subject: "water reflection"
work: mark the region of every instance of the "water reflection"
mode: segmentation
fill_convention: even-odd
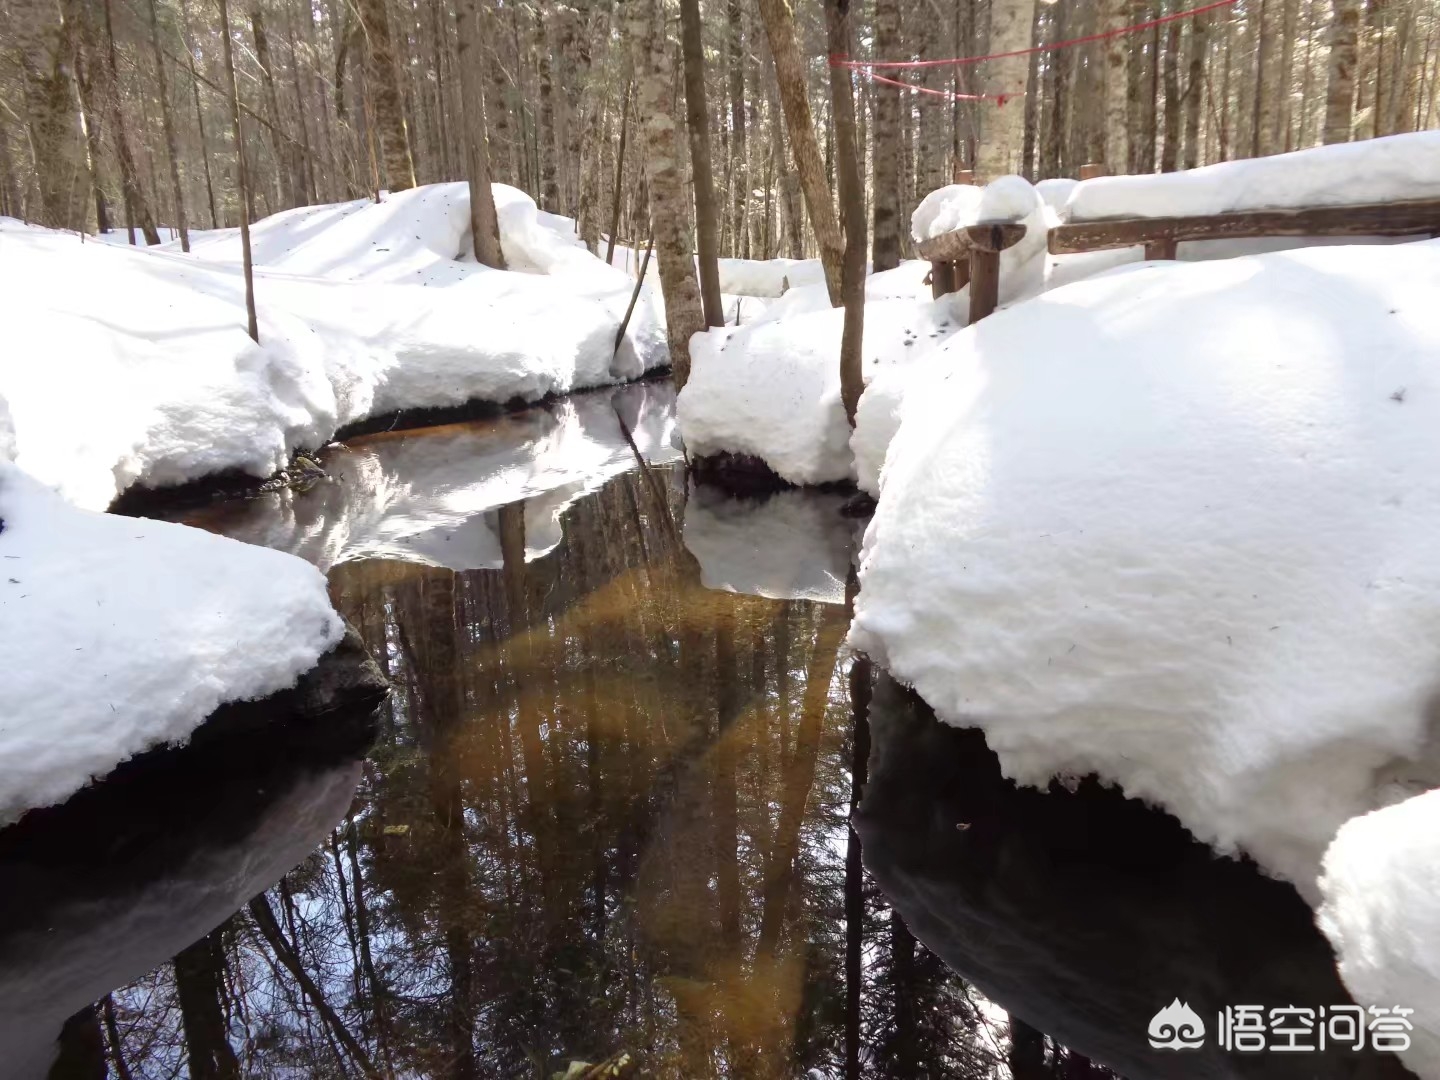
[[[674,431],[674,390],[668,383],[649,382],[590,392],[486,421],[373,436],[328,449],[320,458],[328,477],[305,492],[288,490],[217,505],[187,517],[188,521],[246,541],[300,555],[325,570],[344,562],[371,559],[397,560],[454,569],[499,568],[504,561],[498,511],[501,506],[523,503],[527,560],[543,556],[561,541],[561,516],[569,506],[616,474],[635,467],[635,453],[661,464],[681,457]]]
[[[1314,925],[1311,912],[1291,886],[1263,877],[1252,865],[1215,857],[1171,818],[1088,780],[1072,792],[1053,782],[1048,793],[1005,782],[980,733],[942,726],[919,699],[884,677],[878,679],[870,715],[873,744],[870,780],[857,820],[867,866],[917,935],[994,1001],[1020,1019],[1132,1077],[1409,1077],[1388,1053],[1223,1053],[1215,1036],[1215,1017],[1225,1005],[1334,1006],[1352,1001],[1338,978],[1330,948]],[[1151,1050],[1145,1037],[1151,1016],[1177,996],[1191,1006],[1211,1029],[1204,1049],[1181,1053]],[[1017,1077],[1047,1075],[1036,1051],[1011,1068]]]
[[[112,1075],[547,1077],[573,1059],[595,1061],[629,1050],[651,1075],[666,1077],[995,1076],[1001,1038],[959,980],[914,942],[862,874],[846,817],[857,793],[843,605],[765,598],[707,589],[680,532],[687,496],[680,470],[623,473],[567,509],[558,546],[534,558],[529,505],[511,502],[493,512],[500,567],[459,572],[418,561],[341,558],[330,572],[333,597],[396,685],[349,810],[304,861],[252,901],[235,895],[232,914],[158,968],[138,967],[66,1031],[59,1075],[103,1052]],[[35,1025],[53,1040],[62,1013]]]
[[[148,971],[223,923],[259,890],[269,887],[311,852],[348,808],[360,773],[360,758],[374,733],[363,715],[334,719],[322,734],[298,724],[268,732],[262,747],[249,731],[190,753],[182,767],[167,767],[93,789],[59,807],[33,813],[0,836],[0,1076],[44,1076],[67,1016],[64,1065],[58,1075],[104,1075],[103,1023],[114,1033],[122,1022],[109,992]],[[186,995],[192,986],[182,959],[160,999],[139,988],[153,1014],[174,1014],[189,1028],[206,1012],[207,995]],[[151,1044],[145,1057],[156,1064],[179,1047]]]

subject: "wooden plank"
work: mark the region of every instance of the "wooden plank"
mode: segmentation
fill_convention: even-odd
[[[970,296],[969,323],[973,325],[994,312],[998,304],[998,295],[1000,260],[1000,252],[977,247],[971,249],[970,262]]]
[[[1111,219],[1071,223],[1058,226],[1050,230],[1048,246],[1051,254],[1066,254],[1150,244],[1158,241],[1173,242],[1277,236],[1396,236],[1430,234],[1440,231],[1440,199],[1289,210],[1254,211],[1207,216]]]
[[[932,262],[941,261],[950,262],[967,260],[970,242],[963,229],[952,231],[933,238],[916,242],[915,249],[917,255]]]
[[[1149,242],[1145,244],[1145,259],[1150,261],[1165,260],[1174,260],[1177,255],[1177,241],[1170,239],[1163,239]]]
[[[1017,244],[1026,235],[1027,227],[1021,223],[1000,222],[1002,223],[982,223],[966,227],[964,231],[972,248],[993,252],[1003,251]]]
[[[1080,166],[1079,171],[1079,179],[1083,181],[1107,175],[1107,169],[1105,164],[1101,163],[1088,163]]]

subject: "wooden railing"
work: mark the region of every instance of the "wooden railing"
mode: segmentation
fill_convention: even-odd
[[[1275,237],[1399,237],[1440,236],[1440,198],[1397,202],[1239,212],[1200,216],[1130,217],[1067,223],[1049,229],[1047,250],[1054,255],[1143,246],[1146,260],[1174,260],[1180,242]],[[970,285],[970,323],[992,314],[998,304],[1000,253],[1018,243],[1026,235],[1026,226],[1018,223],[983,223],[966,227],[917,243],[917,254],[931,262],[932,295],[937,298]]]

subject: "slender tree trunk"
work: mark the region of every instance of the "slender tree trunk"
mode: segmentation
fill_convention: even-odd
[[[161,241],[148,203],[139,182],[135,163],[125,128],[120,100],[120,85],[113,30],[110,0],[104,0],[103,6],[107,44],[108,95],[111,108],[110,127],[120,168],[125,199],[132,212],[130,225],[141,228],[148,245],[156,245]]]
[[[232,130],[237,162],[237,175],[242,259],[247,315],[247,332],[258,345],[258,323],[255,298],[250,228],[249,191],[245,160],[238,87],[235,74],[227,0],[218,0],[221,27],[222,53],[231,108]]]
[[[845,236],[842,287],[844,314],[840,360],[841,397],[849,423],[853,429],[859,400],[864,390],[861,352],[864,322],[866,231],[861,147],[857,138],[853,78],[850,68],[831,66],[830,71],[832,106],[836,131],[837,170]],[[825,0],[828,51],[833,55],[849,55],[851,42],[850,23],[850,0]]]
[[[1104,97],[1105,165],[1112,174],[1123,173],[1129,169],[1128,67],[1136,62],[1130,54],[1130,42],[1127,36],[1109,38],[1105,45],[1104,72]],[[1103,28],[1108,32],[1125,26],[1127,0],[1105,0]]]
[[[654,242],[658,253],[672,369],[676,386],[682,389],[690,373],[689,341],[693,334],[703,329],[705,324],[687,227],[689,215],[684,194],[681,155],[683,151],[672,98],[675,70],[667,32],[663,0],[625,0],[626,22],[635,56],[637,103],[645,145],[645,159]]]
[[[179,156],[172,112],[164,70],[165,59],[160,42],[156,0],[150,0],[149,7],[151,38],[157,76],[157,89],[161,110],[163,131],[165,137],[176,220],[175,224],[179,234],[182,251],[190,251],[188,227],[183,190],[180,178],[178,162]]]
[[[538,119],[537,131],[540,185],[540,204],[543,209],[557,213],[561,211],[557,170],[554,92],[554,82],[546,24],[537,7],[534,19],[533,40],[537,71]]]
[[[275,170],[276,188],[282,206],[287,208],[299,204],[289,146],[281,129],[279,101],[274,79],[268,38],[262,9],[258,4],[249,11],[256,58],[260,68],[263,90],[262,97],[267,120],[267,132]]]
[[[457,50],[459,65],[466,173],[469,184],[471,230],[475,257],[483,265],[501,269],[505,267],[491,183],[477,18],[476,0],[456,0]]]
[[[873,215],[872,265],[875,273],[898,267],[900,258],[900,158],[901,90],[897,87],[876,83],[871,86],[873,115],[873,160],[872,165]],[[900,17],[899,0],[875,0],[874,21],[874,54],[882,58],[898,56],[900,47]]]
[[[797,42],[793,12],[789,0],[758,0],[774,62],[778,86],[795,169],[818,244],[831,304],[838,307],[843,301],[842,268],[844,245],[812,120],[807,91],[805,63]]]
[[[694,194],[698,263],[702,304],[706,325],[719,328],[725,323],[718,276],[718,248],[715,195],[710,156],[709,114],[706,102],[704,62],[699,0],[680,0],[683,69]]]
[[[1329,34],[1328,78],[1323,138],[1325,144],[1348,142],[1352,136],[1355,101],[1355,73],[1358,60],[1358,38],[1360,15],[1360,0],[1333,0],[1333,14]]]
[[[628,82],[623,92],[623,98],[620,131],[616,155],[611,214],[609,225],[609,234],[604,258],[607,265],[613,265],[613,256],[620,227],[626,151],[630,121],[631,104],[633,95],[633,84]]]
[[[748,159],[747,111],[745,97],[745,60],[741,0],[727,0],[727,75],[732,138],[730,158],[734,194],[733,201],[734,229],[733,256],[743,258],[751,257],[747,212],[750,194]]]
[[[1166,29],[1163,65],[1164,102],[1163,123],[1163,144],[1160,166],[1161,172],[1173,172],[1178,168],[1181,130],[1181,103],[1179,69],[1182,24],[1177,21],[1169,24]]]
[[[986,109],[976,161],[977,178],[986,182],[1014,171],[1020,165],[1024,128],[1024,101],[1030,68],[1029,58],[1022,55],[987,62],[982,92],[994,100],[985,102]],[[998,54],[1023,50],[1031,46],[1035,0],[992,0],[988,53]]]
[[[1203,15],[1192,18],[1188,43],[1188,70],[1184,101],[1184,153],[1183,166],[1186,170],[1195,168],[1200,164],[1201,150],[1200,128],[1201,107],[1205,94],[1205,60],[1208,36],[1208,17]]]
[[[73,59],[73,80],[80,107],[80,121],[84,137],[88,171],[96,213],[97,233],[110,232],[111,224],[108,205],[100,175],[103,143],[100,117],[94,101],[93,75],[89,70],[88,61],[94,59],[95,51],[91,45],[91,36],[86,31],[90,24],[81,11],[80,4],[72,0],[68,0],[62,7],[65,30]]]
[[[371,102],[375,133],[378,138],[386,186],[393,192],[415,187],[416,177],[384,0],[358,0],[357,7],[365,39],[365,74]]]
[[[1050,89],[1049,118],[1041,151],[1041,176],[1046,177],[1062,176],[1062,148],[1066,146],[1066,134],[1067,122],[1070,118],[1070,82],[1071,66],[1068,58],[1062,54],[1052,54],[1048,57]],[[1054,21],[1054,35],[1057,41],[1064,39],[1069,29],[1068,6],[1057,4],[1052,9]]]

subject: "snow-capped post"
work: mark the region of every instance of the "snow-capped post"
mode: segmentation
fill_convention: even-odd
[[[247,314],[247,329],[250,337],[258,344],[258,324],[254,290],[253,265],[249,224],[248,185],[241,128],[240,104],[234,66],[227,0],[218,0],[227,89],[231,108],[232,131],[237,157],[237,191],[239,207],[243,273]]]
[[[1025,236],[1026,226],[1022,223],[982,223],[966,227],[964,232],[970,243],[970,297],[969,320],[970,326],[993,313],[998,305],[999,291],[1000,252],[1014,246]]]

